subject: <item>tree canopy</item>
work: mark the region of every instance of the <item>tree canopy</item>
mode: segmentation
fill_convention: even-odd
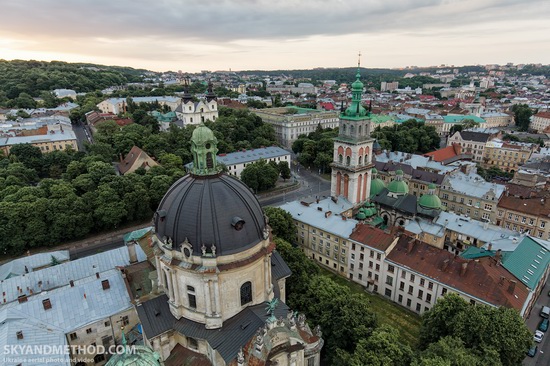
[[[394,126],[390,126],[381,128],[377,127],[373,133],[371,133],[371,137],[376,138],[383,149],[411,153],[424,153],[439,149],[440,145],[440,138],[434,127],[425,124],[412,119]]]

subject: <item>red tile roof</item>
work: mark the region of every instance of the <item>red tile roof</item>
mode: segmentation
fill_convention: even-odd
[[[441,162],[455,157],[461,154],[461,147],[459,144],[455,144],[453,143],[452,145],[435,151],[424,154],[424,156],[431,157],[432,157],[434,161],[439,162]]]
[[[391,245],[395,238],[394,236],[378,228],[373,227],[369,225],[358,223],[349,238],[358,242],[383,251],[386,251],[390,245]]]
[[[193,351],[177,343],[170,353],[169,357],[164,361],[164,365],[167,366],[193,365],[194,366],[211,366],[212,364],[206,356],[199,353]]]
[[[461,258],[445,250],[437,248],[403,235],[393,250],[387,255],[387,260],[401,265],[447,286],[487,302],[496,306],[503,306],[521,310],[527,299],[529,291],[526,286],[500,264],[498,266],[494,257],[487,257],[471,260]]]
[[[530,215],[543,216],[548,217],[550,214],[550,200],[546,199],[538,198],[530,198],[524,199],[516,197],[503,195],[501,199],[498,204],[498,208],[503,208],[517,212],[524,213]]]
[[[535,117],[548,118],[550,119],[550,112],[540,112],[536,114],[535,113]]]

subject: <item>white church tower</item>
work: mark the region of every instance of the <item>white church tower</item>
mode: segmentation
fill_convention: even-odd
[[[371,178],[371,170],[374,165],[372,161],[372,151],[374,139],[370,137],[372,127],[370,113],[361,104],[363,84],[360,80],[359,62],[356,77],[356,81],[352,83],[352,101],[346,110],[341,111],[339,125],[339,135],[334,140],[334,147],[331,184],[331,196],[335,198],[343,197],[356,206],[366,201],[369,197]]]

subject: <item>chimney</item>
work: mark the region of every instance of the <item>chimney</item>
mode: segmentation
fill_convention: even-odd
[[[18,297],[18,302],[21,303],[27,302],[27,297],[26,295],[22,295]]]
[[[99,272],[96,272],[96,278],[99,279],[100,277],[100,276]]]
[[[501,249],[498,249],[495,255],[495,258],[497,265],[500,265],[501,260],[502,256]]]
[[[508,288],[507,290],[510,294],[514,294],[515,287],[517,282],[515,280],[511,280],[510,279]]]
[[[42,302],[44,309],[44,310],[48,310],[52,308],[52,305],[50,299],[48,298],[49,299],[44,299]]]
[[[70,287],[74,287],[74,281],[72,280],[69,281]]]
[[[412,251],[414,247],[415,241],[415,239],[412,239],[408,241],[407,246],[407,252],[409,255]]]
[[[488,246],[488,251],[491,251],[492,249],[492,243],[489,243]]]
[[[489,225],[489,221],[487,219],[483,224],[483,229],[486,230],[487,230]]]
[[[130,263],[136,263],[138,262],[136,249],[137,243],[134,239],[126,244],[128,250]]]
[[[448,260],[450,259],[446,259],[443,261],[442,270],[444,273],[447,269],[450,261]]]
[[[505,278],[504,276],[500,276],[499,283],[499,285],[503,285],[504,283]]]
[[[464,276],[467,270],[468,264],[468,262],[463,262],[461,266],[460,276]]]
[[[325,218],[327,218],[331,216],[332,212],[331,211],[327,211],[326,213],[325,211]]]
[[[110,284],[108,279],[106,279],[101,282],[103,290],[106,290],[110,288]]]

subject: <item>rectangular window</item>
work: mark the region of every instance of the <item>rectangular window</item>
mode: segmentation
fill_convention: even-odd
[[[379,275],[377,274],[376,273],[374,277],[375,281],[378,281],[379,279]]]
[[[362,280],[362,276],[361,272],[358,276],[358,279],[361,280]]]
[[[426,296],[426,302],[431,302],[432,295],[428,293]]]
[[[541,221],[540,224],[540,228],[545,228],[546,222],[545,221]]]
[[[415,281],[415,275],[414,274],[410,274],[410,281],[413,282]]]
[[[364,260],[364,255],[362,252],[360,255],[360,260]]]
[[[445,288],[443,288],[442,291],[442,295],[445,295],[447,293],[447,289]]]
[[[374,251],[372,250],[370,250],[370,257],[373,258],[374,256]]]
[[[416,307],[416,311],[419,312],[421,311],[421,304],[417,304]]]
[[[401,273],[401,278],[404,278],[402,279],[406,278],[406,271],[403,270]]]
[[[391,297],[392,293],[391,289],[387,288],[385,290],[385,296],[390,297]]]
[[[400,289],[402,292],[404,290],[405,284],[404,282],[400,282],[399,290]]]
[[[92,328],[88,328],[87,330],[86,328],[86,333],[88,334],[92,333]]]
[[[369,268],[373,268],[373,262],[371,261],[369,261]]]
[[[378,271],[380,270],[380,265],[378,264],[375,265],[375,270]]]
[[[423,287],[424,287],[425,283],[425,279],[423,278],[421,278],[420,281],[420,286]]]
[[[402,295],[398,295],[398,302],[401,303],[402,303],[403,297]]]
[[[77,339],[78,338],[76,332],[72,332],[74,333],[70,333],[69,336],[70,340],[73,341]]]
[[[379,253],[377,253],[377,260],[381,260],[381,254]]]
[[[386,284],[392,286],[393,284],[393,277],[389,276],[387,276],[386,279]]]
[[[420,290],[418,292],[418,298],[421,299],[423,298],[423,292],[424,291]]]
[[[407,299],[406,305],[407,307],[411,307],[411,299]]]
[[[411,294],[412,296],[413,292],[413,287],[414,286],[410,285],[408,290],[408,294]]]
[[[390,273],[394,273],[395,267],[392,265],[388,265],[388,272]]]
[[[431,290],[433,289],[433,282],[430,281],[428,284],[428,289]]]

